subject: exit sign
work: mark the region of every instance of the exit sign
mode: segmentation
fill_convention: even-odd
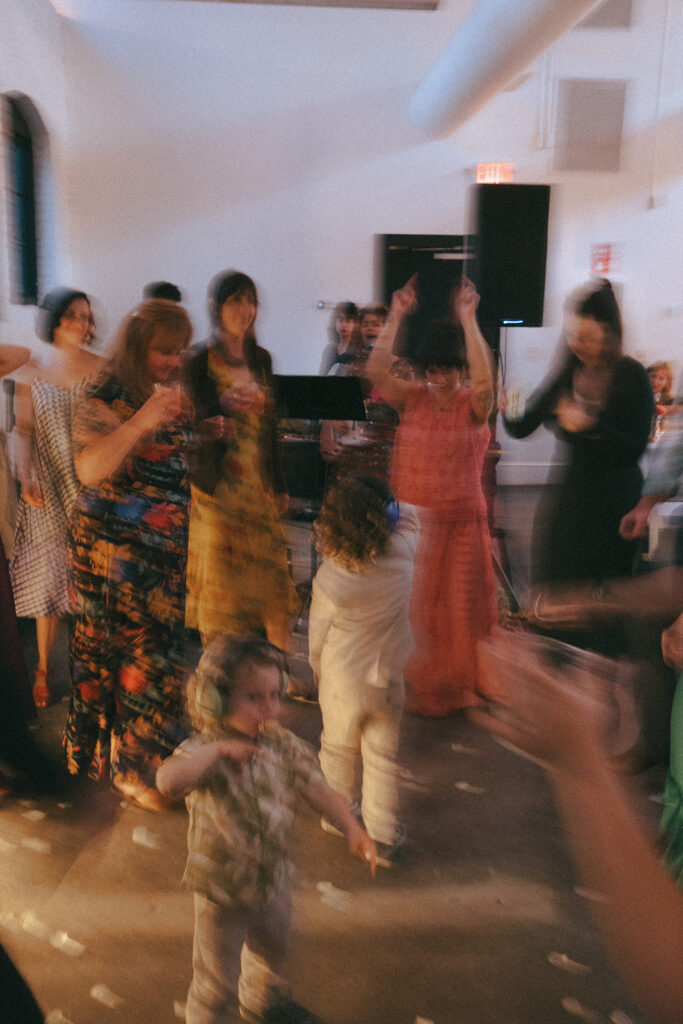
[[[477,184],[489,184],[512,183],[514,180],[514,163],[486,162],[477,164],[476,181]]]

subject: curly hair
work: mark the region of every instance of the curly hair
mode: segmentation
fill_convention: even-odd
[[[387,505],[394,499],[384,481],[373,477],[354,477],[338,481],[327,493],[320,516],[314,524],[317,546],[324,558],[329,558],[351,571],[357,571],[367,562],[384,553],[388,545],[390,533],[386,511]]]
[[[275,666],[282,676],[284,669],[284,659],[280,651],[266,640],[256,636],[226,636],[216,636],[209,643],[187,685],[186,697],[188,713],[193,727],[201,731],[218,731],[221,727],[222,716],[213,705],[223,700],[228,710],[239,671],[246,666]],[[211,692],[217,691],[218,696]]]

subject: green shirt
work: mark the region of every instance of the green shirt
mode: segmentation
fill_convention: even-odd
[[[297,798],[303,787],[321,782],[322,778],[316,754],[308,744],[272,721],[257,742],[261,750],[239,770],[227,759],[217,764],[201,785],[186,797],[190,818],[188,833],[188,858],[183,879],[184,885],[218,903],[238,902],[252,907],[263,907],[289,884],[292,870],[288,849],[294,823]],[[214,735],[197,734],[178,747],[178,753],[189,753],[217,739],[232,738],[229,733]]]

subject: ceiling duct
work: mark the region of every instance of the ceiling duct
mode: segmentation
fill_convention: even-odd
[[[590,11],[601,4],[602,0],[479,0],[459,28],[446,50],[421,83],[411,99],[411,116],[422,129],[433,135],[442,135],[455,130],[520,73],[555,41]]]

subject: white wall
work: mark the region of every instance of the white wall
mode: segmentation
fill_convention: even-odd
[[[68,209],[64,197],[64,153],[68,142],[67,117],[61,42],[62,22],[48,0],[0,0],[0,94],[19,93],[30,98],[46,128],[49,139],[49,159],[38,167],[38,188],[43,194],[43,208],[46,218],[39,226],[43,240],[43,273],[39,283],[42,293],[70,276],[68,245]],[[0,341],[5,343],[34,344],[34,307],[14,304],[10,300],[10,271],[6,241],[10,230],[6,198],[7,174],[6,159],[0,161],[0,191],[4,199],[0,204],[0,296]]]
[[[100,302],[106,333],[138,299],[143,283],[159,277],[175,281],[183,290],[199,336],[207,330],[204,303],[208,280],[217,270],[232,266],[253,274],[261,289],[260,337],[282,372],[316,372],[329,314],[316,309],[317,300],[373,298],[373,235],[386,232],[465,232],[469,189],[477,160],[513,161],[518,182],[553,184],[546,299],[546,327],[508,332],[508,373],[528,391],[542,377],[559,334],[564,295],[589,275],[591,244],[611,241],[619,249],[616,278],[621,281],[628,350],[644,359],[678,357],[681,321],[667,312],[683,303],[680,278],[682,193],[680,159],[681,5],[667,0],[634,0],[635,24],[630,31],[575,30],[559,41],[518,89],[500,94],[454,135],[444,140],[424,139],[408,121],[408,97],[456,29],[472,0],[446,0],[437,12],[398,12],[148,0],[61,0],[63,32],[68,130],[64,136],[70,282],[91,292]],[[552,171],[550,139],[542,136],[547,100],[558,77],[629,78],[624,152],[620,173],[560,173]],[[541,431],[531,442],[506,443],[504,478],[523,482],[544,472],[553,446]],[[30,0],[30,9],[51,11],[47,1]]]

